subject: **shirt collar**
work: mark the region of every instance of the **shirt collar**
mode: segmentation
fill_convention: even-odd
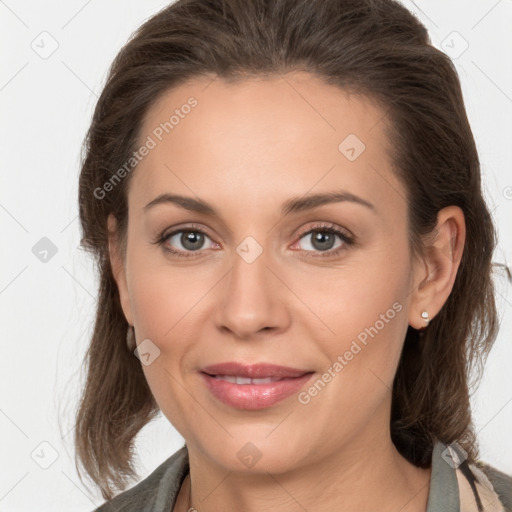
[[[450,445],[449,447],[437,440],[434,445],[432,455],[432,468],[427,506],[426,512],[459,512],[460,508],[460,502],[458,484],[455,470],[458,465],[458,456],[460,456],[456,449],[456,445]]]

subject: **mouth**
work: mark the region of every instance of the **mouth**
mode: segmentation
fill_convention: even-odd
[[[205,367],[199,372],[207,388],[214,397],[224,404],[237,409],[252,410],[267,408],[289,397],[298,391],[313,375],[315,371],[287,367],[264,363],[260,364],[247,365],[231,362]]]
[[[214,378],[235,384],[242,385],[247,385],[252,384],[256,385],[267,384],[280,381],[285,378],[265,377],[267,378],[256,378],[252,379],[248,377],[237,376],[229,375],[216,375],[206,374]]]
[[[266,363],[247,364],[235,362],[227,362],[208,366],[201,369],[201,371],[211,376],[234,378],[244,378],[253,380],[264,379],[272,379],[275,381],[285,378],[295,378],[311,372],[313,370],[295,368]],[[248,382],[238,382],[241,384]]]

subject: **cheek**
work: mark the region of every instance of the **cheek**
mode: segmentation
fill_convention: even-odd
[[[376,386],[391,388],[400,354],[407,326],[407,318],[403,304],[398,300],[386,297],[384,301],[380,302],[375,299],[369,300],[357,309],[349,308],[347,312],[340,313],[336,322],[332,324],[336,333],[324,346],[329,361],[328,365],[338,374],[343,376],[338,383],[343,386],[342,393],[348,390],[354,398],[358,396],[362,397],[371,395]]]
[[[132,309],[135,321],[139,329],[138,335],[154,339],[155,343],[162,343],[189,323],[194,315],[194,308],[198,306],[202,298],[208,291],[208,279],[189,269],[180,268],[179,266],[173,267],[169,264],[162,263],[161,259],[155,264],[148,259],[140,258],[140,261],[133,260],[133,267],[132,278],[129,284]]]
[[[332,388],[337,388],[338,397],[343,394],[348,403],[381,391],[391,388],[408,324],[408,309],[409,291],[407,251],[390,251],[381,254],[364,262],[360,261],[351,268],[340,271],[337,276],[330,275],[321,286],[317,286],[314,293],[309,295],[311,309],[317,311],[322,324],[326,328],[322,329],[321,342],[319,336],[318,319],[315,324],[317,329],[310,327],[309,333],[322,349],[326,357],[326,369],[336,364],[330,371],[338,375]],[[307,293],[303,287],[301,293]]]
[[[311,325],[314,321],[318,332],[325,333],[331,340],[335,349],[340,340],[352,340],[360,334],[363,342],[365,329],[369,329],[376,325],[378,332],[385,338],[394,339],[397,331],[401,332],[400,324],[404,321],[403,315],[397,315],[401,310],[405,310],[409,293],[408,272],[407,262],[390,262],[388,255],[380,255],[371,261],[352,261],[346,267],[325,272],[302,276],[294,283],[294,292],[309,307],[312,314],[303,317]]]
[[[299,400],[304,406],[304,412],[313,423],[319,421],[326,424],[325,429],[333,436],[348,436],[361,429],[363,425],[370,425],[379,417],[385,415],[390,403],[392,386],[405,334],[407,323],[405,309],[399,300],[393,302],[390,297],[380,302],[374,297],[356,308],[349,308],[347,316],[344,311],[332,317],[332,325],[337,335],[331,335],[320,342],[327,361],[319,378],[301,393]]]
[[[141,365],[144,374],[153,395],[160,409],[167,418],[182,435],[187,432],[187,423],[197,416],[200,423],[200,413],[191,406],[190,392],[184,391],[183,376],[184,359],[191,358],[194,336],[198,336],[198,323],[196,315],[201,299],[204,295],[204,280],[192,279],[179,269],[159,268],[146,265],[139,278],[132,280],[130,293],[137,331],[138,342],[148,339],[155,345],[158,355],[150,365]]]

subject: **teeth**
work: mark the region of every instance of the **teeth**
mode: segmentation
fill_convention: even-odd
[[[250,384],[267,384],[275,381],[280,379],[275,379],[271,377],[263,378],[257,378],[253,379],[245,377],[224,375],[217,375],[216,378],[222,380],[235,384],[245,385]]]
[[[233,376],[216,376],[217,379],[224,380],[231,383],[236,384],[236,380],[237,378]]]
[[[266,378],[262,378],[252,379],[252,383],[257,384],[265,384],[273,382],[272,378],[270,377]]]

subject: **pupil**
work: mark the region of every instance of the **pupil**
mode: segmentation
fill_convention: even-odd
[[[327,250],[331,249],[333,245],[334,237],[332,233],[324,232],[316,232],[313,237],[313,245],[319,250]]]
[[[181,241],[184,247],[190,250],[196,250],[201,248],[203,241],[203,234],[194,232],[189,232],[187,233],[183,233]]]

